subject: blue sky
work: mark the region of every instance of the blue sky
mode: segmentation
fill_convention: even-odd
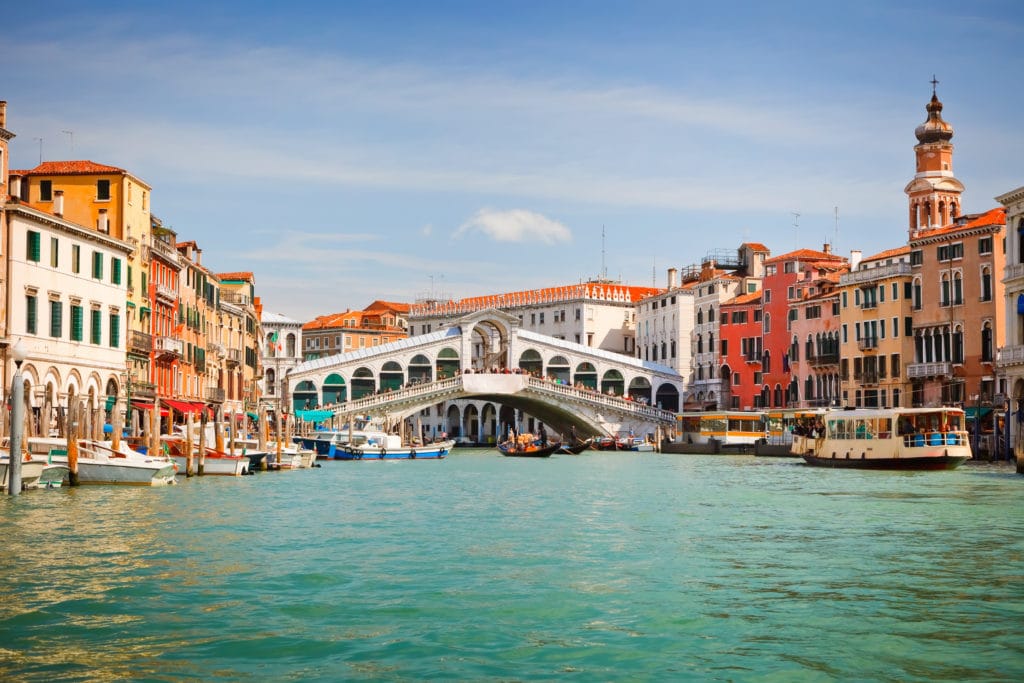
[[[162,8],[113,0],[102,5],[53,2],[43,11],[20,2],[6,9],[0,99],[7,99],[12,168],[30,168],[42,159],[87,159],[128,169],[153,186],[153,211],[183,239],[198,240],[207,266],[219,271],[253,270],[267,309],[302,320],[384,299],[409,302],[428,294],[461,297],[578,282],[601,274],[633,285],[664,285],[666,269],[696,263],[710,250],[763,241],[775,254],[831,241],[842,254],[858,248],[867,254],[904,244],[907,225],[904,187],[913,175],[914,128],[925,120],[933,73],[955,136],[954,172],[965,185],[964,210],[975,213],[995,207],[994,196],[1024,185],[1021,113],[1024,109],[1024,11],[1018,1],[942,4],[931,2],[518,2],[168,3]]]

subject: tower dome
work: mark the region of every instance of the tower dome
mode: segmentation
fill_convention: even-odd
[[[933,89],[933,95],[926,108],[928,112],[928,119],[916,128],[915,134],[921,144],[940,142],[948,142],[953,136],[953,127],[947,122],[942,119],[941,113],[943,106]]]

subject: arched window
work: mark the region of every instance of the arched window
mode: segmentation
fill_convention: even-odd
[[[986,266],[982,268],[981,275],[981,301],[991,301],[992,295],[992,284],[991,271],[989,267]]]
[[[698,308],[697,315],[696,323],[699,325],[703,324],[703,310],[702,310]]]
[[[953,282],[953,305],[962,305],[963,302],[962,274],[958,271],[954,273]]]
[[[715,336],[713,332],[709,333],[708,350],[709,352],[713,352],[715,347]]]
[[[676,341],[672,340],[670,344],[670,350],[671,358],[675,358],[677,357],[676,346]]]
[[[955,363],[964,363],[963,334],[962,327],[958,325],[953,331],[952,338],[951,360]]]
[[[951,299],[951,291],[949,275],[945,273],[943,273],[940,280],[940,305],[945,307],[950,305]]]
[[[697,353],[703,353],[703,335],[699,334],[697,336]]]
[[[984,362],[993,362],[993,342],[992,325],[990,322],[986,321],[983,326],[981,336],[981,360]]]
[[[708,311],[708,316],[707,318],[709,323],[713,323],[715,319],[714,316],[714,308],[713,306],[709,306]],[[1021,224],[1024,225],[1024,223]]]
[[[770,332],[771,328],[771,317],[769,313],[765,312],[763,319],[763,332],[766,334]]]
[[[920,310],[922,306],[922,284],[920,278],[915,278],[913,281],[912,295],[913,294],[912,304],[914,310]]]
[[[1017,232],[1017,263],[1024,264],[1024,216],[1018,221]]]

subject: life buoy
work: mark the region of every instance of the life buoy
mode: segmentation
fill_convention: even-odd
[[[417,456],[416,450],[415,449],[411,449],[413,450],[410,450],[410,457],[411,459],[415,459]]]

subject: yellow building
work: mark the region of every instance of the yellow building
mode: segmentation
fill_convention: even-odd
[[[910,381],[905,367],[914,360],[912,269],[910,263],[910,248],[906,246],[885,251],[854,263],[851,271],[840,277],[840,376],[843,405],[859,407],[905,407],[911,405]]]
[[[225,370],[223,387],[225,391],[225,410],[235,414],[255,411],[261,398],[258,380],[262,375],[260,352],[263,338],[261,324],[262,306],[255,294],[255,279],[252,272],[219,273],[220,289],[219,307],[222,341],[225,348]]]

